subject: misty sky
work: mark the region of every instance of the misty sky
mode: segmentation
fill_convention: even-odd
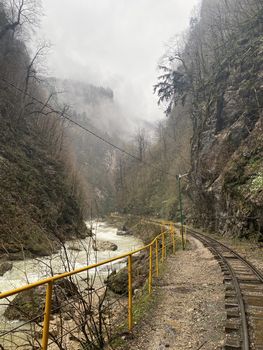
[[[187,28],[191,13],[198,0],[70,0],[42,0],[45,15],[42,22],[42,34],[53,44],[49,59],[49,74],[57,77],[79,79],[98,85],[110,86],[114,91],[117,102],[127,110],[130,116],[154,121],[163,115],[152,93],[152,86],[156,82],[158,61],[165,51],[166,44],[175,34],[179,34]]]

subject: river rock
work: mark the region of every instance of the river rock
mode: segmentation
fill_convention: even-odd
[[[116,273],[116,271],[114,271],[110,274],[105,282],[109,289],[115,293],[121,295],[127,295],[128,293],[127,283],[128,279],[128,275],[127,268],[123,268]]]
[[[106,251],[108,250],[113,251],[117,250],[118,246],[114,243],[107,241],[96,241],[98,242],[94,242],[93,247],[94,250],[97,251]]]
[[[117,231],[117,235],[120,236],[132,235],[132,233],[124,224],[122,228],[122,229]]]
[[[45,304],[46,286],[41,286],[36,288],[19,293],[10,303],[4,313],[4,316],[9,320],[27,320],[36,318],[38,321],[43,320],[43,316]],[[70,298],[77,296],[79,292],[77,286],[69,280],[65,279],[57,281],[54,285],[52,296],[52,309],[51,313],[56,314],[62,306],[64,302]]]
[[[15,298],[10,303],[4,313],[4,316],[9,320],[28,320],[33,318],[43,313],[45,300],[45,288],[46,287],[42,286],[35,289],[28,290],[17,294]],[[40,317],[41,320],[44,317]]]
[[[87,237],[88,236],[91,237],[93,233],[91,228],[89,227],[87,227]],[[86,236],[84,237],[85,239],[86,237]]]
[[[3,276],[6,272],[11,270],[13,266],[13,264],[9,262],[3,262],[0,266],[0,276]]]
[[[132,287],[133,291],[141,288],[144,284],[148,275],[148,265],[147,260],[148,256],[145,252],[141,252],[138,256],[133,256],[133,278]],[[121,295],[128,295],[128,275],[127,266],[117,271],[115,270],[106,278],[105,283],[110,290],[116,294]]]
[[[127,231],[122,230],[118,230],[117,233],[118,236],[125,236],[132,235],[132,233],[131,232],[127,230]]]

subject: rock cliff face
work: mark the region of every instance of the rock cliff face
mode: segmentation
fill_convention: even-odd
[[[16,130],[11,128],[0,114],[0,237],[0,258],[22,259],[23,257],[48,255],[60,247],[59,243],[77,237],[85,237],[88,233],[79,204],[69,185],[65,168],[63,162],[54,156],[47,141],[35,130],[27,124]]]
[[[254,234],[263,241],[263,106],[263,42],[262,9],[257,19],[253,18],[236,30],[236,41],[225,47],[220,63],[211,68],[210,80],[200,88],[206,98],[193,98],[195,111],[198,121],[194,130],[194,136],[192,142],[192,170],[191,174],[194,210],[193,221],[201,226],[222,232],[231,232],[240,236]]]
[[[62,120],[56,113],[52,113],[47,103],[56,103],[44,92],[43,78],[38,75],[37,55],[30,58],[27,40],[30,36],[31,24],[38,22],[27,15],[28,11],[37,14],[37,10],[28,9],[27,3],[21,3],[19,9],[21,16],[17,15],[18,8],[16,2],[10,3],[1,1],[0,6],[0,154],[0,258],[21,259],[27,257],[48,255],[60,248],[65,240],[77,237],[84,237],[88,234],[83,215],[83,209],[84,205],[81,194],[83,189],[79,180],[70,147],[66,141],[65,134],[65,126]],[[11,24],[16,16],[23,22]],[[2,268],[2,274],[10,267],[5,264]]]
[[[180,127],[179,132],[187,127],[185,115],[192,120],[193,136],[185,140],[185,144],[191,143],[191,165],[183,185],[184,197],[184,207],[188,220],[206,229],[219,232],[241,236],[254,236],[263,241],[263,127],[263,2],[259,0],[202,0],[200,9],[191,20],[189,31],[182,39],[183,45],[177,43],[167,52],[163,63],[160,67],[163,74],[158,77],[158,83],[154,86],[159,98],[159,103],[164,105],[167,116],[171,119],[171,111],[177,112],[183,106],[185,111],[181,113],[184,122]],[[185,106],[187,101],[190,108]]]

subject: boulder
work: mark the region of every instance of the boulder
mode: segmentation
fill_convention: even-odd
[[[0,266],[0,276],[3,276],[6,272],[11,270],[13,266],[13,264],[9,262],[3,262]]]
[[[137,255],[133,257],[133,278],[132,287],[133,291],[141,288],[144,284],[148,275],[148,266],[147,262],[148,255],[144,252],[142,252]],[[110,290],[116,294],[121,295],[128,295],[128,271],[126,266],[118,271],[114,270],[108,277],[105,281],[105,283]]]
[[[38,318],[43,319],[42,313],[43,313],[45,301],[45,288],[46,287],[42,286],[37,288],[25,291],[18,294],[15,297],[10,303],[4,313],[4,316],[9,320],[27,320],[32,319],[38,316],[41,316]]]
[[[125,236],[132,235],[131,231],[127,230],[118,230],[117,233],[118,236]]]
[[[55,291],[58,295],[59,293],[62,298],[64,294],[65,297],[73,297],[77,295],[78,295],[79,291],[77,285],[73,282],[68,279],[62,279],[55,282]]]
[[[118,247],[116,244],[108,241],[98,241],[93,243],[93,249],[96,251],[108,251],[106,250],[112,251],[116,251]]]
[[[124,268],[118,271],[119,272],[114,271],[110,274],[105,282],[105,283],[108,287],[110,290],[119,295],[127,295],[128,293],[127,283],[128,279],[128,273],[127,268]]]
[[[35,317],[37,321],[43,320],[43,316],[45,304],[46,286],[41,286],[36,288],[25,291],[18,294],[15,297],[10,303],[4,313],[4,316],[9,320],[24,320],[35,319]],[[63,302],[78,295],[78,288],[74,283],[67,279],[56,281],[53,288],[52,299],[52,309],[51,313],[56,314],[63,305]]]

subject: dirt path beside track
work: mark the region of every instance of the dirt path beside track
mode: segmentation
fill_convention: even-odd
[[[134,338],[126,341],[126,346],[122,349],[141,350],[159,350],[168,349],[179,350],[192,349],[196,350],[200,349],[205,350],[221,349],[224,342],[225,333],[224,332],[225,318],[226,318],[224,301],[225,293],[221,271],[216,261],[208,250],[197,240],[190,238],[191,248],[185,251],[178,251],[175,256],[168,257],[165,270],[162,277],[155,282],[154,293],[157,293],[158,302],[141,323],[134,330]]]

